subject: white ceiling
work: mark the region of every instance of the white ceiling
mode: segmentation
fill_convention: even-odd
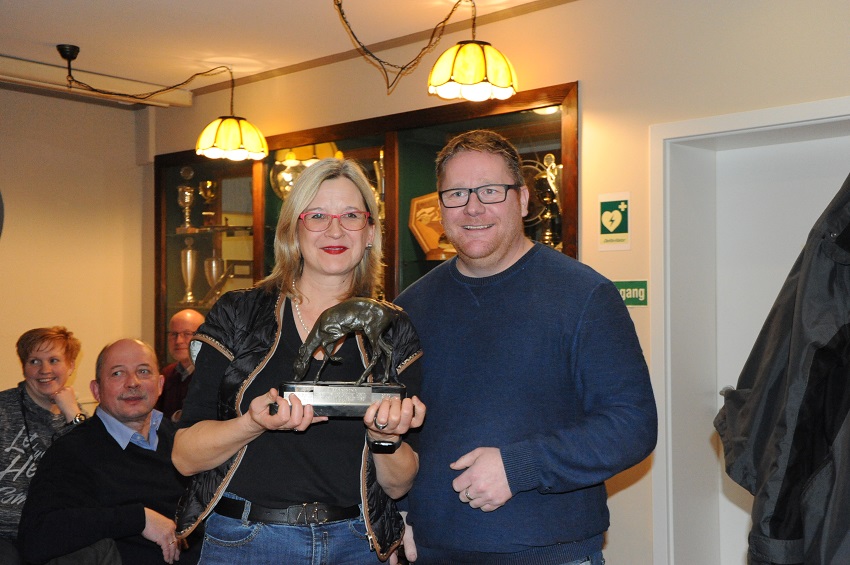
[[[332,0],[207,0],[200,2],[178,0],[0,0],[0,56],[56,65],[58,71],[66,66],[56,49],[57,44],[73,44],[80,47],[80,53],[72,65],[73,71],[85,71],[166,86],[180,83],[195,73],[220,65],[230,65],[237,79],[351,51],[355,45],[345,29]],[[370,45],[425,31],[430,32],[451,10],[456,0],[343,0],[342,7],[353,30],[364,44]],[[478,24],[483,16],[523,5],[552,5],[552,0],[476,0]],[[471,3],[464,1],[447,23],[468,26],[472,13]],[[226,81],[227,75],[198,78],[185,88],[194,89]],[[441,43],[437,52],[451,45]],[[486,36],[479,31],[478,39],[486,40]],[[420,40],[415,45],[424,46],[427,40]],[[401,65],[408,61],[390,61]]]

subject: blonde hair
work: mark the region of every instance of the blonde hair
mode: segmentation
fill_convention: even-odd
[[[369,224],[375,227],[371,249],[367,249],[354,271],[351,290],[348,295],[338,298],[343,299],[353,296],[372,296],[382,274],[382,228],[379,216],[379,208],[373,191],[361,167],[353,160],[330,158],[321,160],[307,168],[298,178],[282,206],[275,233],[274,248],[275,265],[270,275],[257,284],[269,292],[284,291],[293,298],[300,299],[294,288],[294,283],[301,275],[303,268],[303,260],[297,236],[299,216],[315,198],[322,183],[330,179],[343,178],[350,180],[358,189],[363,199],[366,211],[370,212]]]

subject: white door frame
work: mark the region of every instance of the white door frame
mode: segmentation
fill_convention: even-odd
[[[706,454],[689,453],[688,433],[698,433],[703,442],[714,431],[704,420],[715,410],[704,399],[711,393],[716,403],[716,347],[710,345],[715,338],[711,274],[716,218],[712,213],[716,188],[714,159],[716,151],[850,135],[850,96],[815,102],[650,126],[650,270],[649,295],[659,298],[650,302],[650,369],[658,402],[659,432],[652,475],[653,497],[653,564],[658,565],[680,565],[719,565],[719,544],[718,504],[721,488],[718,480],[698,482],[687,466],[705,463]],[[694,250],[706,260],[689,263],[685,254],[677,252],[676,231],[682,206],[696,202],[707,212],[700,218],[687,220],[692,228],[705,235],[704,248]],[[709,383],[680,372],[675,382],[671,377],[676,367],[680,367],[683,354],[706,375],[714,374]],[[698,300],[684,299],[682,289],[691,284],[705,284]],[[681,316],[693,320],[695,331],[681,332]],[[699,398],[698,406],[682,407],[682,398]],[[693,344],[705,359],[694,362],[695,350]]]

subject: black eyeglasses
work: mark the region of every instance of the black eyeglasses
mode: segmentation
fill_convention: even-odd
[[[192,331],[174,332],[169,331],[166,336],[170,339],[176,340],[178,337],[182,337],[186,340],[190,340],[197,333]]]
[[[353,211],[340,214],[330,214],[319,212],[302,212],[299,217],[307,230],[316,232],[323,231],[329,228],[333,219],[337,218],[343,228],[349,231],[358,231],[363,229],[367,224],[371,215],[369,211]]]
[[[440,200],[444,207],[449,208],[455,208],[467,205],[471,193],[475,193],[479,201],[484,204],[494,204],[504,202],[507,196],[508,190],[521,188],[522,184],[488,184],[474,188],[454,188],[441,191],[439,193]]]

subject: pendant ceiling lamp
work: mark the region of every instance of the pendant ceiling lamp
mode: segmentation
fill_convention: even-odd
[[[358,39],[351,28],[342,8],[342,0],[333,0],[345,28],[359,47],[362,54],[377,63],[384,76],[388,93],[392,91],[401,77],[412,72],[424,55],[434,49],[442,36],[447,22],[462,2],[470,2],[472,6],[472,41],[462,41],[442,54],[438,59],[429,76],[429,93],[437,95],[445,99],[461,98],[472,101],[481,101],[493,98],[504,100],[517,93],[516,72],[508,59],[489,43],[476,40],[476,6],[474,0],[457,0],[450,12],[432,31],[430,40],[414,59],[404,65],[395,65],[380,58]],[[395,76],[389,79],[392,72]]]
[[[472,40],[460,42],[443,53],[438,59],[430,73],[428,82],[429,94],[434,94],[445,99],[454,99],[461,98],[472,101],[482,101],[494,98],[504,100],[514,95],[517,90],[517,82],[515,70],[509,60],[489,43],[476,40],[476,8],[473,0],[467,0],[472,2],[473,15],[472,20]]]
[[[198,139],[196,146],[196,153],[213,159],[224,158],[235,161],[241,161],[247,159],[259,160],[264,158],[269,154],[268,145],[265,138],[258,128],[243,117],[234,116],[233,103],[235,84],[232,70],[228,68],[231,77],[230,94],[230,115],[218,117],[205,127]]]

